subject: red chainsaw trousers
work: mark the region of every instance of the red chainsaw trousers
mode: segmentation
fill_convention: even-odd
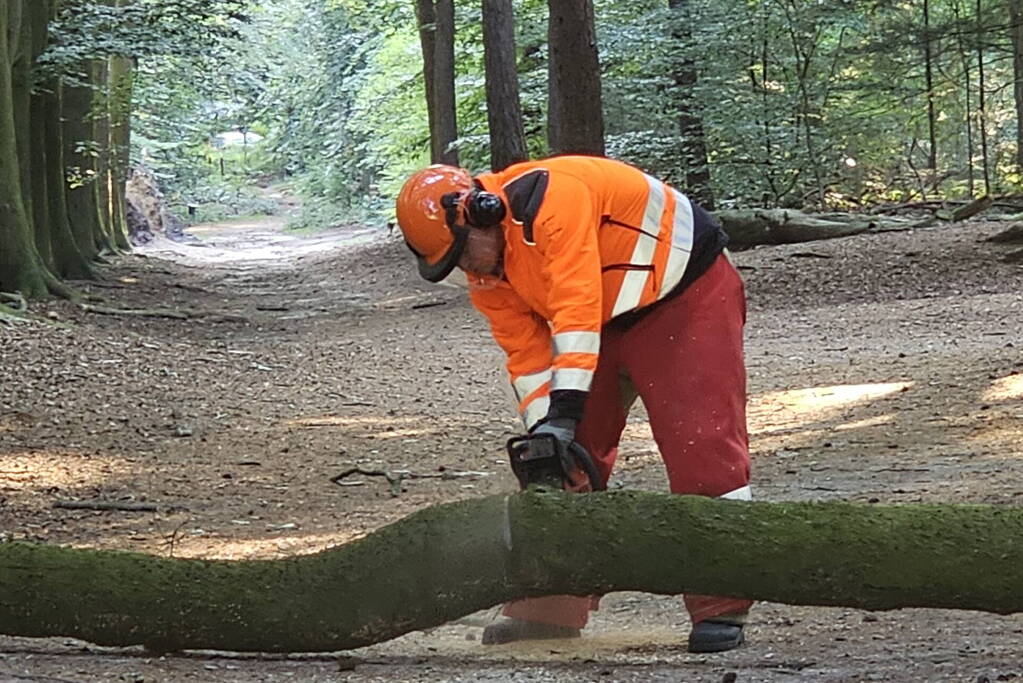
[[[635,324],[621,331],[608,326],[602,334],[600,357],[576,437],[594,458],[605,483],[612,472],[629,407],[638,393],[646,409],[652,432],[665,464],[671,493],[749,499],[749,460],[746,421],[746,375],[743,357],[743,330],[746,312],[742,279],[725,255],[720,255],[710,268],[681,294],[663,302]],[[505,616],[578,628],[585,626],[589,610],[597,608],[598,597],[551,596],[510,602],[504,607]],[[687,594],[683,598],[693,624],[720,615],[745,613],[753,603],[749,600]]]

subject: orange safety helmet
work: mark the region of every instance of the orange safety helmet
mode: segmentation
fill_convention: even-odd
[[[446,278],[458,263],[468,238],[468,228],[458,222],[458,203],[461,198],[474,190],[475,186],[472,178],[466,170],[453,166],[436,164],[421,170],[410,177],[403,186],[397,198],[396,211],[398,224],[404,235],[406,243],[417,257],[420,275],[432,283]]]
[[[455,166],[435,164],[412,175],[403,186],[396,201],[397,220],[410,250],[416,255],[420,276],[431,282],[438,282],[448,276],[457,265],[468,241],[469,225],[482,228],[499,224],[506,214],[504,202],[499,196],[482,190],[466,170]]]

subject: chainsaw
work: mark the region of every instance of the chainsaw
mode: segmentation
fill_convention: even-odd
[[[604,485],[591,456],[579,443],[573,442],[567,447],[552,434],[534,434],[511,438],[507,443],[507,449],[512,468],[523,490],[533,485],[579,492],[604,490]]]

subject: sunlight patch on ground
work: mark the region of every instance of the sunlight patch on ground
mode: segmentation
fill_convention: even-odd
[[[412,417],[395,417],[323,415],[319,416],[307,416],[288,419],[283,422],[283,426],[294,427],[371,427],[378,428],[382,427],[392,432],[426,433],[425,430],[410,429],[404,430],[396,429],[392,426],[399,424],[407,424],[420,422],[420,418]]]
[[[795,414],[808,414],[863,403],[907,390],[912,386],[915,382],[894,382],[853,385],[838,385],[773,392],[761,396],[759,401],[779,404]]]
[[[770,392],[751,398],[749,414],[750,432],[762,434],[790,430],[811,421],[830,419],[842,410],[855,406],[861,406],[906,391],[913,386],[915,382],[893,382],[852,385],[837,385]]]
[[[1000,378],[994,381],[980,398],[985,401],[994,401],[1023,399],[1023,373]]]
[[[130,473],[131,465],[119,459],[107,458],[70,451],[28,451],[0,454],[0,478],[3,488],[22,491],[41,490],[53,488],[63,489],[85,487],[101,484],[113,477],[123,476]]]
[[[1000,458],[1011,455],[1023,458],[1023,412],[1016,413],[1006,410],[991,410],[984,413],[985,420],[974,423],[973,432],[966,438],[974,452],[980,454],[993,455]]]

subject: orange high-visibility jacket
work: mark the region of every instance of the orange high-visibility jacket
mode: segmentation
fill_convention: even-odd
[[[507,355],[507,367],[524,422],[529,429],[546,416],[580,418],[599,355],[601,326],[612,320],[627,317],[679,291],[704,271],[726,244],[728,238],[708,214],[673,188],[625,163],[598,157],[564,156],[515,164],[500,172],[476,177],[485,190],[501,195],[509,211],[502,225],[505,237],[504,277],[494,288],[471,290],[472,304],[489,319],[494,337]]]

